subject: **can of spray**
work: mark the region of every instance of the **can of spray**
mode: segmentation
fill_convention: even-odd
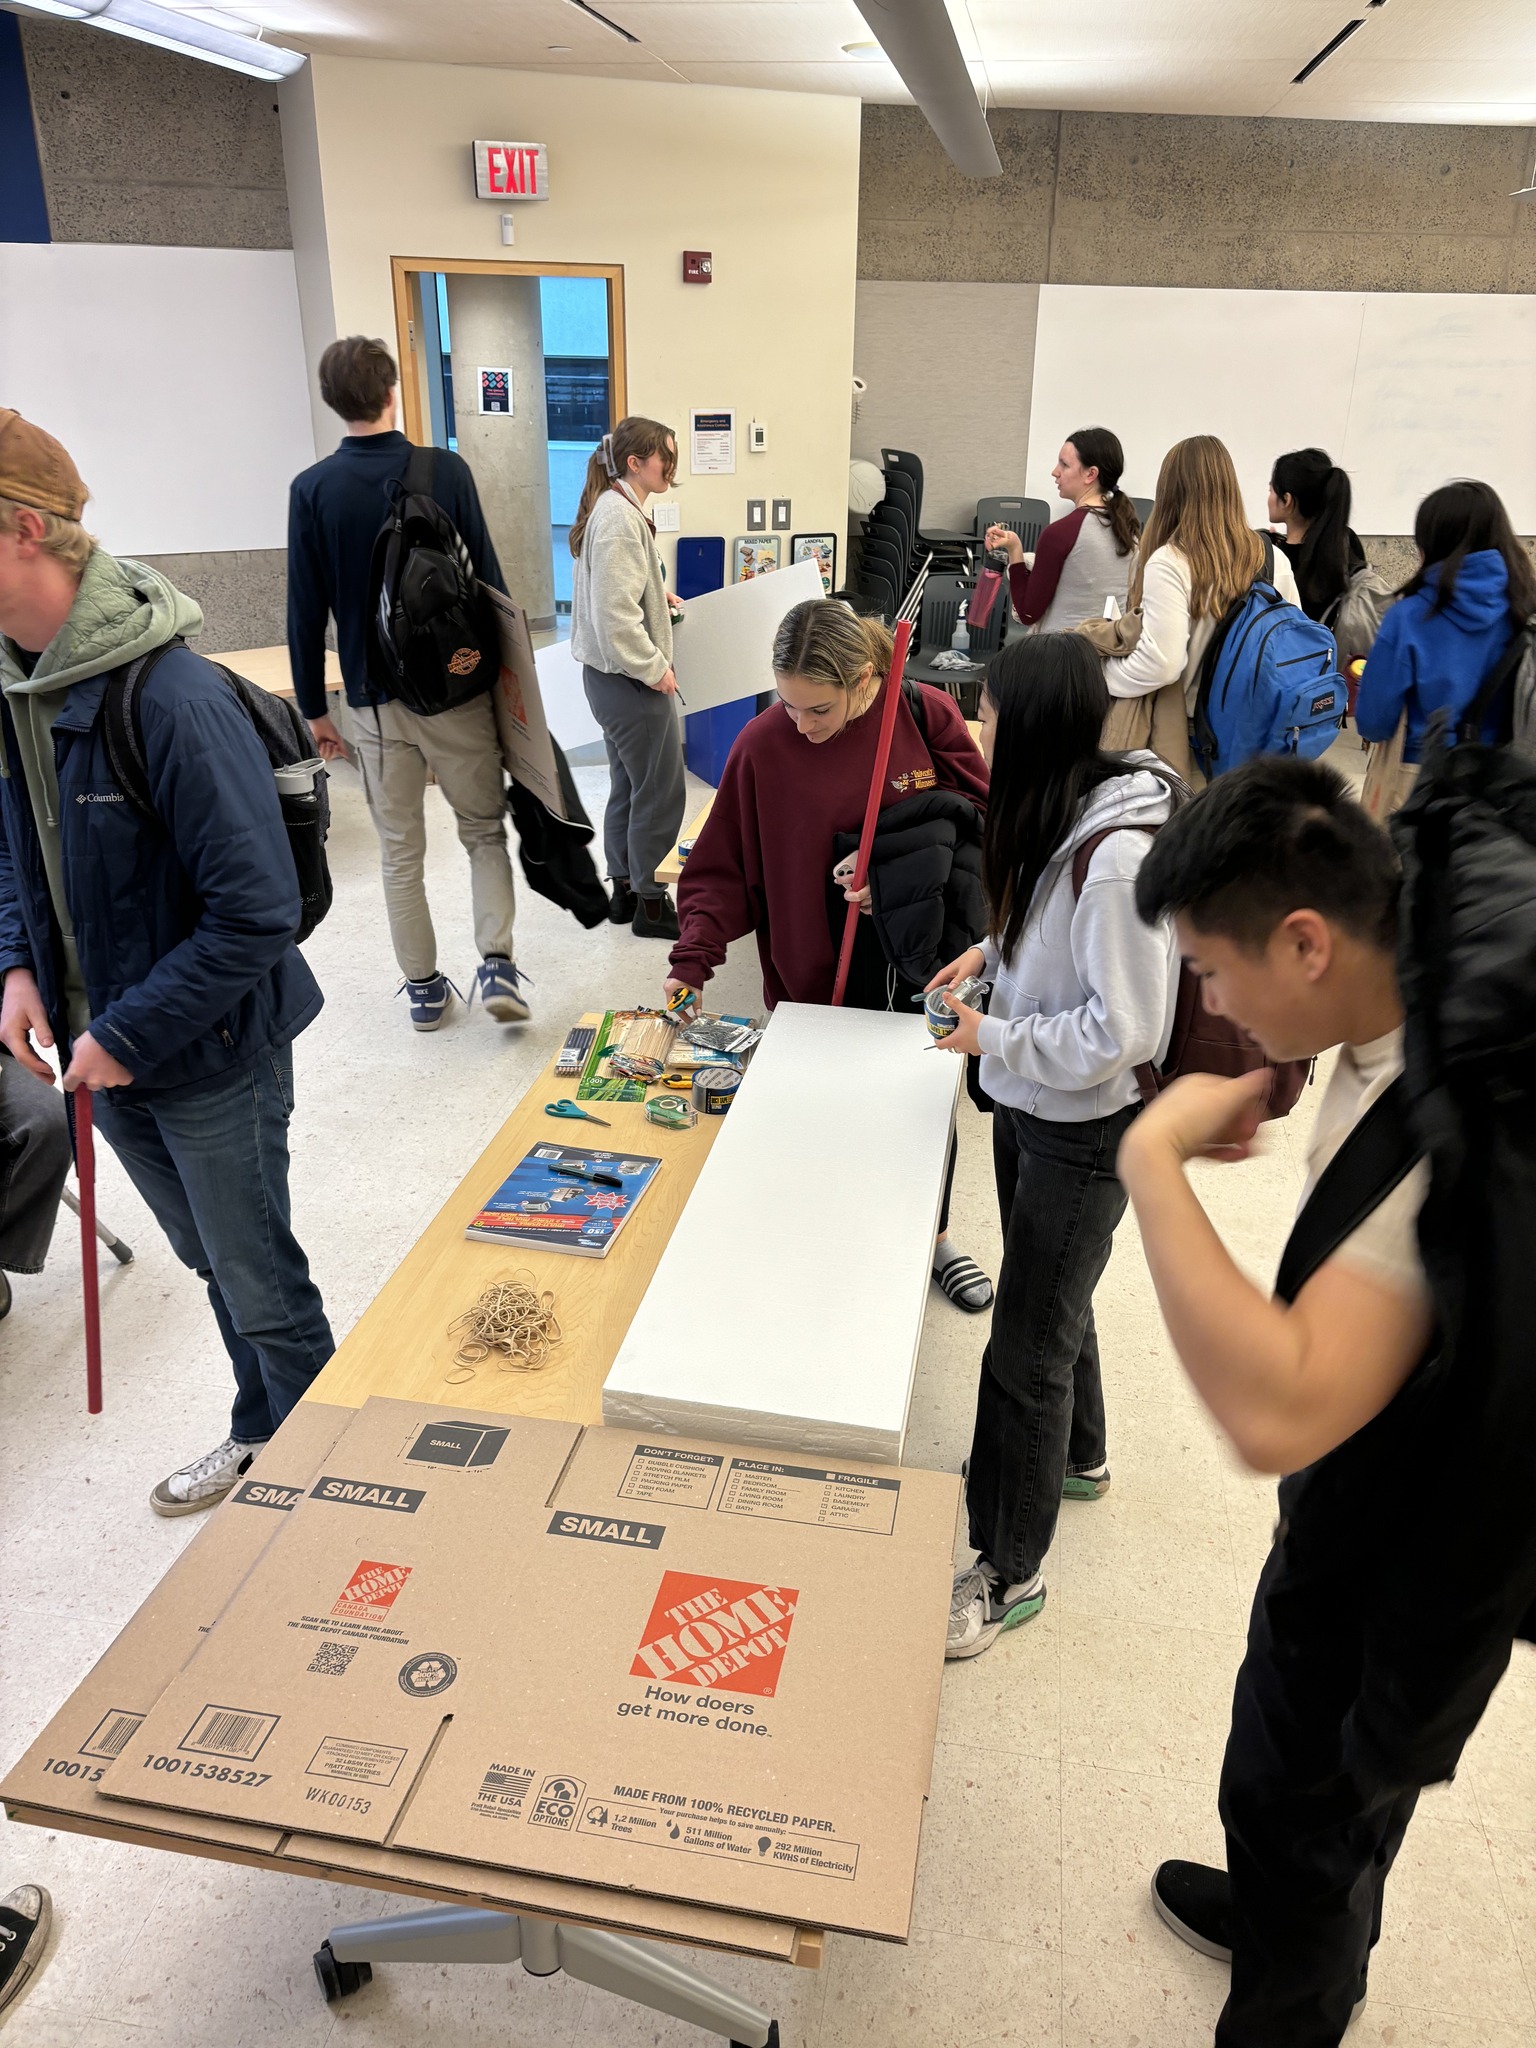
[[[933,989],[923,998],[924,1014],[928,1032],[937,1041],[948,1037],[957,1027],[959,1020],[946,999],[950,994],[970,1007],[979,1007],[988,990],[988,984],[978,977],[964,976],[950,989]]]

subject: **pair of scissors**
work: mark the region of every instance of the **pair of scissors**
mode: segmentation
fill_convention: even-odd
[[[563,1098],[557,1101],[545,1104],[545,1115],[563,1119],[576,1119],[588,1121],[606,1128],[610,1127],[608,1120],[593,1115],[568,1098]]]

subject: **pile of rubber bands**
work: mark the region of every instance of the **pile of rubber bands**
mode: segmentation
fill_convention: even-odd
[[[530,1273],[521,1272],[488,1285],[473,1306],[449,1324],[449,1334],[462,1332],[447,1384],[461,1385],[473,1378],[479,1365],[493,1358],[503,1370],[534,1371],[547,1364],[553,1346],[562,1341],[562,1333],[554,1312],[553,1292],[536,1292]]]

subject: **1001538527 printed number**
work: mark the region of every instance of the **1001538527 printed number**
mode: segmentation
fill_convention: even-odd
[[[270,1774],[238,1769],[227,1766],[163,1755],[154,1755],[143,1758],[143,1768],[177,1773],[248,1788],[258,1788],[269,1781]]]

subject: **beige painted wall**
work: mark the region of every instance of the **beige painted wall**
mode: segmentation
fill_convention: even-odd
[[[859,106],[851,100],[695,86],[681,87],[317,56],[290,103],[300,133],[313,100],[313,144],[290,159],[290,175],[319,181],[319,207],[294,201],[294,224],[322,222],[331,306],[305,297],[306,347],[312,357],[331,331],[395,335],[389,259],[499,258],[624,264],[629,407],[676,425],[683,450],[679,504],[685,534],[742,534],[746,497],[790,496],[795,531],[845,530],[858,188]],[[517,245],[504,251],[498,235],[502,203],[474,198],[470,146],[475,138],[547,142],[552,199],[515,205]],[[688,408],[730,406],[768,426],[768,453],[738,456],[735,477],[690,478],[685,438]],[[683,248],[712,250],[716,280],[706,288],[681,284]],[[328,450],[337,436],[318,414],[317,445]]]
[[[916,108],[870,105],[863,109],[859,274],[864,279],[1491,293],[1536,291],[1536,208],[1507,196],[1526,181],[1532,154],[1532,131],[1514,128],[994,109],[989,119],[1004,170],[995,180],[971,181],[954,170]]]

